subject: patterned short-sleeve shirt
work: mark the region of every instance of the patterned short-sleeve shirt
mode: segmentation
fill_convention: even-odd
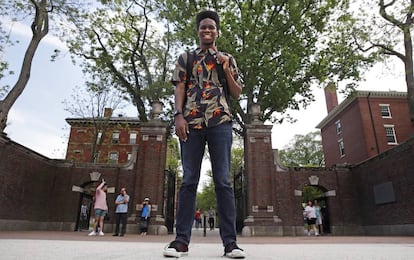
[[[217,52],[212,49],[204,50],[198,47],[194,52],[190,52],[189,55],[194,55],[192,71],[186,94],[186,102],[184,106],[183,113],[184,117],[187,121],[190,127],[194,129],[201,129],[216,126],[222,123],[231,121],[232,117],[224,90],[218,78],[216,56]],[[172,80],[174,85],[181,82],[185,82],[187,78],[186,71],[187,53],[182,53],[177,60]],[[239,74],[235,59],[230,54],[222,53],[230,58],[229,63],[229,67],[232,75],[236,82],[241,86]]]

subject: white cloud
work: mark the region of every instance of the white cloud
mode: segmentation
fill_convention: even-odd
[[[1,19],[1,21],[3,24],[5,31],[9,31],[14,35],[12,36],[16,36],[24,38],[28,40],[32,37],[32,32],[29,24],[27,23],[22,22],[18,21],[13,21],[6,17]],[[50,46],[50,47],[57,48],[61,50],[66,50],[68,49],[65,43],[61,41],[58,37],[52,35],[50,31],[49,32],[43,39],[42,38],[41,44],[46,44]]]

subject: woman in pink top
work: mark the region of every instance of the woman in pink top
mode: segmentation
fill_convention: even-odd
[[[107,185],[103,178],[102,181],[100,185],[96,188],[95,197],[95,205],[94,203],[95,217],[94,222],[93,231],[89,233],[89,236],[96,236],[96,232],[95,232],[97,224],[99,223],[100,229],[99,234],[100,236],[104,236],[103,229],[104,218],[108,212],[108,208],[106,198]]]

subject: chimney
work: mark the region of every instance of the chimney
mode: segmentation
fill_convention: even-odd
[[[112,116],[112,111],[113,113],[112,108],[104,108],[104,117],[109,118]]]
[[[332,111],[337,105],[338,107],[338,101],[337,97],[336,86],[334,82],[331,82],[324,88],[325,96],[327,111],[328,113]]]

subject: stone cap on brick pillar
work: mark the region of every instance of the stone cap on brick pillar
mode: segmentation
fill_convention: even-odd
[[[255,103],[251,105],[250,104],[249,113],[251,120],[251,124],[263,124],[263,123],[259,118],[261,113],[261,109],[259,104]]]

